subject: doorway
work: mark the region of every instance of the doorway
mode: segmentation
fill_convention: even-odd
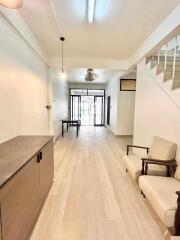
[[[70,93],[70,118],[73,120],[81,120],[81,125],[86,126],[104,126],[104,110],[105,105],[104,101],[105,97],[105,91],[103,90],[87,90],[87,92],[86,93],[84,89],[73,90],[71,88]],[[78,95],[72,95],[72,93],[77,94],[78,92]]]

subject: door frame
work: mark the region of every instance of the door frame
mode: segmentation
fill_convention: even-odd
[[[94,95],[94,126],[104,126],[105,124],[105,96],[100,95],[96,95],[95,97]],[[96,112],[95,101],[96,103],[95,99],[97,98],[102,98],[102,103],[101,116],[101,120],[102,118],[101,124],[96,124]]]
[[[80,104],[80,116],[79,116],[81,119],[81,96],[93,96],[94,98],[94,104],[95,102],[95,97],[102,97],[104,100],[104,106],[102,110],[103,112],[103,123],[100,125],[95,125],[95,119],[94,122],[94,126],[105,126],[105,120],[106,104],[106,100],[105,89],[94,89],[78,88],[69,88],[69,101],[70,101],[69,105],[69,109],[70,113],[69,114],[71,120],[72,116],[72,111],[71,113],[72,107],[72,102],[71,100],[73,96],[78,97],[79,97],[80,101],[79,106]],[[78,89],[87,90],[87,94],[85,95],[71,95],[71,89]],[[104,94],[102,95],[88,95],[88,90],[103,90],[104,92]]]
[[[106,122],[107,120],[107,125],[110,126],[110,122],[111,112],[111,96],[109,96],[111,95],[107,96],[107,117]]]

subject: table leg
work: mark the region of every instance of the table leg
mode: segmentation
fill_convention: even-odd
[[[77,136],[78,139],[79,131],[79,126],[78,122],[76,126],[77,128],[77,132],[76,130]]]
[[[67,122],[67,130],[68,132],[69,125]]]
[[[64,137],[64,123],[62,121],[62,137]]]

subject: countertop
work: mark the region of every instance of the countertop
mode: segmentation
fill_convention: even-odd
[[[19,136],[0,144],[0,187],[1,187],[18,171],[31,159],[36,155],[38,151],[44,147],[47,143],[53,139],[53,136]]]

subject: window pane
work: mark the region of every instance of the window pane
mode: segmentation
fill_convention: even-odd
[[[88,95],[95,96],[104,96],[104,90],[88,90]]]
[[[87,95],[87,89],[71,89],[71,95]]]
[[[122,91],[136,91],[136,81],[134,80],[121,79],[120,82],[121,80],[120,89]]]

